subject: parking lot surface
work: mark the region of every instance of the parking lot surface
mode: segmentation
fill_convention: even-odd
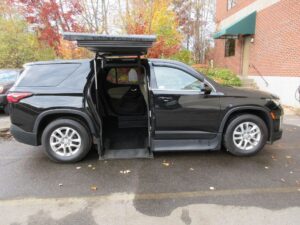
[[[299,224],[300,216],[300,117],[290,115],[285,118],[283,139],[273,145],[267,145],[257,156],[242,158],[232,156],[224,151],[215,152],[170,153],[156,154],[154,160],[127,160],[99,161],[95,150],[91,151],[87,158],[82,162],[74,164],[59,164],[51,162],[45,155],[41,147],[34,147],[21,144],[10,138],[0,138],[0,212],[1,224],[134,224]]]

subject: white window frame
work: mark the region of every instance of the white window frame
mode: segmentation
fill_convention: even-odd
[[[237,4],[237,0],[227,0],[227,10],[229,10],[236,6]]]

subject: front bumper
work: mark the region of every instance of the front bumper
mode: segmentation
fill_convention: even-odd
[[[283,110],[279,113],[281,114],[277,114],[277,119],[273,120],[272,128],[273,126],[273,128],[271,133],[269,142],[272,144],[274,142],[282,138],[283,132],[283,126],[282,128],[283,120]]]
[[[13,137],[18,141],[25,144],[36,146],[38,146],[37,135],[36,133],[28,132],[25,131],[19,127],[13,124],[12,123],[10,130]]]
[[[283,132],[281,129],[280,131],[274,132],[273,133],[271,139],[270,137],[270,142],[271,144],[276,141],[281,139],[282,137]]]

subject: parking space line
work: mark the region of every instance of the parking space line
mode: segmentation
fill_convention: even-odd
[[[243,189],[217,190],[213,191],[206,191],[184,192],[158,193],[147,193],[141,194],[119,193],[108,195],[91,196],[69,197],[42,198],[32,198],[14,199],[10,199],[0,200],[0,203],[13,204],[21,204],[25,203],[36,204],[43,204],[48,201],[53,202],[62,202],[69,201],[73,202],[82,201],[122,201],[145,200],[157,200],[180,199],[186,198],[205,197],[232,196],[241,195],[266,194],[272,194],[295,193],[300,193],[300,187],[279,187],[277,188],[265,188]]]

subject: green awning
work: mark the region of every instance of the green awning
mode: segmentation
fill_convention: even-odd
[[[213,35],[213,38],[216,39],[224,39],[229,38],[236,37],[239,35],[251,35],[255,34],[256,20],[256,12],[253,13],[247,16],[228,27],[221,30]]]

